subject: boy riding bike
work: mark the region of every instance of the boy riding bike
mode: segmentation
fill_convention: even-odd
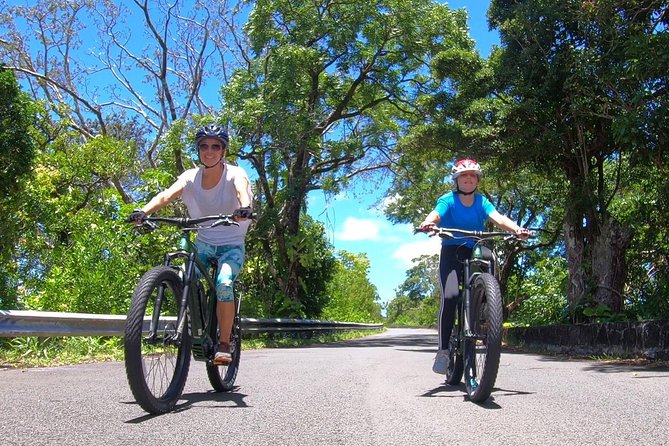
[[[444,227],[475,231],[483,231],[485,222],[489,219],[499,228],[515,233],[520,239],[527,239],[530,235],[530,230],[521,227],[507,217],[499,213],[486,197],[476,192],[482,173],[480,165],[474,159],[462,159],[455,163],[450,174],[455,189],[441,196],[438,200],[434,208],[420,225],[420,229],[426,232],[435,227]],[[459,292],[459,285],[463,279],[463,265],[462,260],[471,256],[474,241],[454,238],[442,240],[439,266],[441,290],[441,302],[438,323],[438,350],[433,367],[434,373],[447,374],[449,357],[447,348],[453,327]]]

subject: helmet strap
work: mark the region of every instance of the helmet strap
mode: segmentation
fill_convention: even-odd
[[[457,185],[456,184],[456,189],[455,193],[467,196],[470,195],[474,194],[476,192],[477,188],[476,188],[470,192],[465,192],[461,191]]]

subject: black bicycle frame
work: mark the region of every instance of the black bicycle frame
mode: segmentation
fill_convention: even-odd
[[[213,347],[217,329],[215,283],[207,268],[198,256],[194,245],[190,239],[190,231],[184,231],[181,236],[178,250],[165,254],[163,265],[177,269],[183,273],[183,288],[178,310],[176,330],[174,337],[163,339],[165,343],[179,344],[183,332],[188,329],[185,322],[190,318],[190,327],[193,340],[192,349],[194,359],[208,361],[208,351]],[[149,342],[156,342],[157,325],[160,315],[158,310],[161,306],[164,293],[164,284],[159,288],[155,304],[156,309],[150,325]],[[206,295],[196,278],[196,267],[201,277],[205,279],[208,291]],[[179,258],[186,258],[185,269],[172,266],[173,260]]]

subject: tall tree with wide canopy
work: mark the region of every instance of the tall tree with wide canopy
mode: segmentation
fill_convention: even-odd
[[[565,201],[564,232],[569,270],[568,301],[574,307],[592,300],[617,312],[623,308],[623,288],[626,278],[625,253],[632,239],[632,228],[621,223],[611,211],[610,205],[619,192],[628,186],[625,173],[641,163],[667,163],[667,90],[669,78],[669,3],[665,0],[630,1],[626,0],[575,1],[515,0],[493,0],[489,12],[490,24],[500,30],[502,46],[491,58],[495,79],[494,91],[503,104],[497,116],[500,128],[498,149],[501,158],[517,164],[527,163],[544,172],[561,172],[568,183]]]
[[[300,272],[304,258],[301,252],[300,221],[309,192],[322,189],[337,191],[354,176],[389,166],[398,158],[394,145],[409,120],[417,120],[416,97],[445,88],[445,82],[436,82],[430,75],[429,66],[433,58],[445,49],[456,48],[466,52],[473,52],[473,41],[467,36],[465,11],[452,11],[446,6],[430,0],[379,0],[367,2],[282,0],[255,1],[245,28],[246,35],[237,37],[241,43],[248,37],[250,52],[237,59],[246,61],[246,65],[234,73],[229,84],[223,88],[225,114],[229,118],[241,144],[239,156],[251,163],[258,175],[257,182],[264,222],[258,222],[266,258],[275,281],[286,298],[296,302],[300,299]]]

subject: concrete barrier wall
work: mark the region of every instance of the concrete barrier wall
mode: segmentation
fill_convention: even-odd
[[[521,347],[533,350],[543,351],[584,356],[608,355],[629,358],[640,358],[669,360],[669,321],[641,321],[639,322],[616,322],[596,324],[564,325],[558,325],[534,327],[517,327],[505,329],[504,340],[508,345]]]

